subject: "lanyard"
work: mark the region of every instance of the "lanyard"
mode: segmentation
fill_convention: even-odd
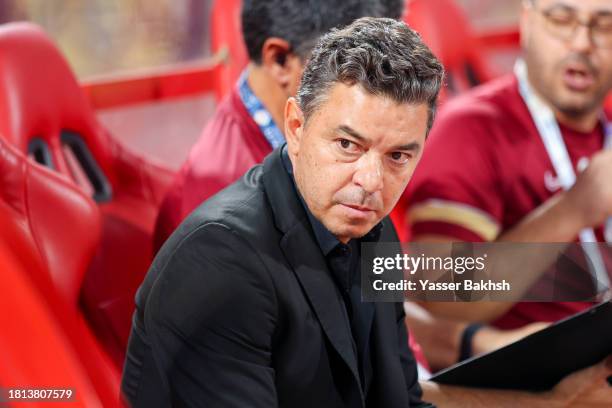
[[[604,148],[607,149],[612,149],[612,122],[605,121],[605,128],[606,138]],[[607,243],[612,243],[612,217],[609,217],[605,225],[604,232],[604,238]]]
[[[272,148],[273,150],[286,142],[283,134],[275,124],[269,112],[262,103],[249,86],[247,80],[247,70],[244,70],[238,82],[238,89],[240,97],[251,117],[259,127],[262,133]]]
[[[520,93],[527,107],[539,133],[561,185],[566,190],[570,189],[575,182],[576,176],[564,141],[553,111],[538,98],[532,90],[528,81],[526,63],[522,60],[518,60],[514,68],[514,73],[518,80]],[[592,228],[585,228],[579,234],[583,249],[590,261],[588,265],[596,285],[597,293],[602,293],[610,288],[610,280],[601,253],[595,244],[588,244],[597,242],[596,236]],[[605,136],[604,148],[612,148],[612,124],[606,121],[602,115],[602,122],[604,126]],[[606,221],[604,229],[606,242],[612,242],[612,217]]]

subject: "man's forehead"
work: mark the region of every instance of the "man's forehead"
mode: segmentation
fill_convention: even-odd
[[[332,127],[333,133],[351,137],[368,144],[375,144],[406,145],[421,138],[420,136],[425,134],[428,116],[428,108],[426,104],[400,103],[387,96],[371,94],[359,85],[348,85],[340,83],[335,89],[330,89],[326,101],[319,107],[320,113]]]
[[[387,116],[386,114],[398,116],[398,119],[404,117],[406,113],[419,107],[426,104],[424,103],[398,102],[390,96],[384,94],[368,92],[360,83],[348,84],[341,82],[334,82],[327,91],[325,101],[322,105],[322,110],[331,109],[339,109],[364,113],[372,116],[368,119],[379,118],[383,119]],[[356,119],[360,119],[359,115]]]

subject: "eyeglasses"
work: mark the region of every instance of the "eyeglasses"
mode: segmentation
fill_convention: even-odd
[[[554,36],[564,41],[570,41],[576,34],[579,26],[584,26],[589,29],[590,36],[595,46],[599,48],[612,48],[612,14],[602,14],[593,16],[587,21],[582,21],[574,10],[566,7],[557,7],[547,10],[540,10],[534,7],[534,10],[541,14],[544,18],[546,23],[546,29]]]

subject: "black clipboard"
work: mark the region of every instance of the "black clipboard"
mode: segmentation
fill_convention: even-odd
[[[612,353],[612,303],[608,301],[553,324],[545,329],[530,335],[516,342],[489,353],[472,358],[436,373],[431,379],[437,383],[470,387],[540,391],[549,390],[565,376],[577,370],[596,364]]]

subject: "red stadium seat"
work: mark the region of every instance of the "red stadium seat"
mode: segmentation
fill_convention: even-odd
[[[235,84],[241,73],[248,63],[248,54],[242,36],[240,13],[241,11],[241,0],[216,0],[212,7],[210,21],[211,33],[212,51],[223,56],[223,66],[217,70],[218,76],[216,87],[216,96],[218,100],[228,93]]]
[[[28,23],[4,24],[0,29],[0,136],[37,162],[54,170],[89,194],[97,202],[102,214],[102,240],[82,287],[82,300],[98,334],[118,365],[122,363],[129,333],[135,290],[141,282],[151,260],[151,237],[158,206],[172,177],[172,172],[126,150],[101,127],[68,65],[54,45],[38,27]],[[82,229],[75,239],[86,239],[91,232]],[[64,290],[69,292],[76,289],[67,281]],[[68,257],[60,262],[72,262]]]
[[[71,347],[65,333],[57,322],[55,317],[48,309],[46,303],[32,284],[25,271],[13,255],[0,244],[0,265],[3,283],[0,287],[0,307],[4,312],[1,320],[3,329],[0,335],[0,347],[3,353],[3,363],[0,369],[0,383],[5,387],[41,386],[59,388],[69,386],[74,389],[76,401],[82,406],[102,406],[102,402],[96,392],[95,388]],[[36,406],[36,402],[30,405],[22,404],[18,406]],[[20,313],[6,311],[21,311]]]
[[[85,321],[79,305],[79,295],[83,279],[99,243],[101,228],[100,212],[96,204],[79,189],[59,175],[30,161],[5,141],[0,139],[0,247],[0,269],[2,273],[0,292],[1,323],[0,348],[3,353],[3,362],[0,366],[0,383],[4,386],[54,386],[75,387],[82,406],[99,405],[118,406],[120,371],[104,350]]]
[[[447,87],[446,92],[452,95],[489,80],[492,76],[483,57],[479,52],[479,46],[478,41],[472,30],[465,14],[455,0],[408,0],[407,5],[407,10],[404,15],[406,23],[414,29],[419,32],[425,42],[444,65],[447,71]]]

